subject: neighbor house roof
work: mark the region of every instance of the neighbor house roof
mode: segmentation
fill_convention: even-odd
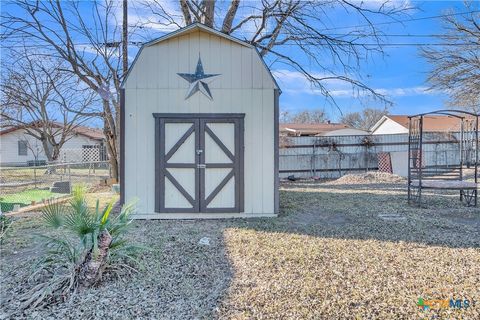
[[[459,131],[461,122],[459,119],[451,116],[435,115],[425,115],[423,122],[423,132],[440,132]],[[409,117],[406,115],[384,115],[371,129],[372,132],[376,131],[387,119],[394,121],[408,130],[409,126]]]
[[[131,71],[134,67],[138,58],[141,54],[144,48],[155,45],[159,43],[178,36],[188,34],[197,31],[203,31],[229,40],[243,46],[253,49],[257,53],[259,58],[262,62],[265,68],[269,74],[274,84],[277,89],[281,90],[277,82],[273,76],[270,70],[263,59],[260,55],[256,47],[246,42],[232,36],[216,30],[198,22],[196,22],[187,26],[147,42],[142,45],[137,53],[133,62],[130,66],[128,70],[126,75],[123,80],[121,86],[123,88],[128,78]]]
[[[322,135],[328,132],[336,130],[350,128],[348,125],[340,123],[331,123],[309,124],[285,123],[279,125],[280,134],[284,134],[298,136],[309,136]]]
[[[76,134],[80,135],[96,140],[102,140],[104,139],[104,135],[102,130],[100,129],[83,126],[78,126],[72,129],[72,131]],[[0,129],[0,135],[9,134],[7,133],[13,132],[28,127],[32,127],[36,124],[32,123],[28,126],[20,125],[15,126],[11,126],[4,128]],[[57,122],[53,122],[52,125],[54,127],[61,128],[62,126],[63,125]]]

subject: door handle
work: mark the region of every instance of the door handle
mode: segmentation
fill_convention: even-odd
[[[200,169],[206,169],[206,164],[197,164],[197,168]]]

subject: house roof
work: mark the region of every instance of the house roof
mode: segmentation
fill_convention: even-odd
[[[438,115],[425,115],[423,122],[423,128],[424,132],[440,132],[459,131],[461,122],[458,118],[450,116]],[[405,115],[386,115],[381,118],[371,129],[371,131],[375,131],[388,119],[392,120],[402,126],[408,130],[409,126],[409,116]]]
[[[104,139],[104,135],[102,130],[101,129],[93,128],[85,126],[78,126],[72,129],[72,131],[76,134],[84,136],[90,138],[94,140],[102,140]],[[8,134],[8,133],[12,132],[28,127],[32,127],[36,124],[33,123],[28,126],[21,125],[15,126],[10,126],[1,130],[0,131],[0,135]],[[62,126],[63,125],[57,122],[53,122],[52,125],[54,127],[61,128]]]
[[[198,22],[196,22],[187,26],[147,42],[142,45],[137,53],[133,62],[130,66],[121,84],[121,88],[123,88],[129,76],[144,48],[155,45],[159,43],[178,36],[188,34],[197,31],[203,31],[229,40],[243,46],[253,49],[257,54],[259,58],[262,62],[265,68],[269,74],[276,88],[281,91],[279,86],[277,82],[273,76],[270,70],[263,59],[260,55],[256,47],[246,42],[232,36],[216,30]]]
[[[348,125],[340,123],[329,123],[309,124],[287,123],[283,123],[279,125],[280,133],[289,133],[293,135],[299,135],[308,136],[321,135],[331,131],[350,128]]]

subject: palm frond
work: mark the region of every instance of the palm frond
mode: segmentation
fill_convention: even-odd
[[[51,303],[59,299],[63,300],[74,292],[83,280],[79,273],[80,267],[91,254],[95,257],[99,254],[98,242],[99,236],[102,232],[108,231],[112,237],[112,241],[107,251],[107,260],[103,262],[108,270],[119,270],[124,269],[137,272],[136,266],[141,266],[139,254],[148,249],[144,247],[129,245],[130,240],[125,236],[132,221],[130,216],[134,211],[135,202],[131,202],[123,207],[119,215],[112,215],[113,200],[100,212],[98,199],[94,212],[89,208],[85,196],[86,188],[82,186],[75,186],[68,207],[57,203],[52,203],[42,210],[42,218],[47,225],[60,230],[52,236],[44,235],[39,236],[46,247],[46,253],[31,274],[31,279],[36,282],[42,281],[27,294],[21,297],[20,301],[25,301],[25,307],[33,308]],[[71,235],[76,235],[76,240],[71,242]]]
[[[80,202],[75,204],[69,211],[65,216],[64,221],[64,227],[72,231],[78,236],[83,239],[86,236],[94,231],[96,227],[96,219],[94,214],[90,210],[85,202],[81,203]]]
[[[57,263],[64,259],[64,261],[72,263],[77,263],[80,255],[79,250],[71,242],[66,239],[59,238],[45,235],[38,235],[39,238],[43,239],[48,249],[47,254],[45,262],[50,262]]]
[[[43,221],[44,222],[49,226],[53,228],[57,229],[62,226],[64,213],[66,210],[63,204],[62,204],[58,202],[53,202],[49,200],[47,202],[47,206],[44,207],[41,212],[41,217]]]
[[[85,196],[87,189],[85,186],[81,185],[75,185],[72,190],[72,198],[70,201],[70,205],[74,211],[79,211],[82,207],[86,207],[86,200]]]
[[[105,226],[108,220],[110,214],[113,208],[114,201],[113,198],[105,208],[102,215],[100,223],[101,226]],[[97,213],[98,211],[98,204],[97,206]]]
[[[135,206],[138,200],[133,200],[123,206],[119,215],[112,220],[108,228],[109,233],[114,237],[123,233],[125,233],[132,220],[130,217],[135,211]]]

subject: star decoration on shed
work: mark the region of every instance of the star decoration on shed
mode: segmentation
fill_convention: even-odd
[[[213,100],[213,98],[209,88],[208,83],[203,80],[220,75],[221,74],[205,74],[202,63],[201,58],[199,57],[196,68],[195,73],[192,74],[188,73],[176,73],[182,78],[189,82],[189,87],[185,99],[189,98],[194,94],[199,91],[201,92],[211,100]]]

